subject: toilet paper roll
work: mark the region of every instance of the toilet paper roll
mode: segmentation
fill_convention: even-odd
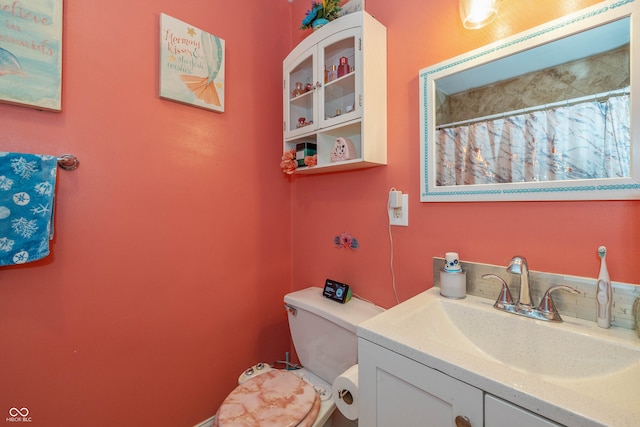
[[[347,370],[337,377],[332,386],[332,396],[339,411],[349,420],[354,420],[358,419],[359,409],[358,368],[357,364],[347,369]]]

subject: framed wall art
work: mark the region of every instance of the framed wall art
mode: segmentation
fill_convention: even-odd
[[[61,111],[62,57],[62,38],[63,0],[32,0],[30,1],[0,1],[0,73],[0,102],[22,105],[38,109],[56,111]]]
[[[200,29],[165,14],[160,14],[160,97],[217,112],[224,112],[225,100],[224,96],[225,62],[225,41]]]

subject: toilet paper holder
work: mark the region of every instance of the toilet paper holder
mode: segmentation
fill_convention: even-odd
[[[356,420],[358,417],[359,408],[358,383],[358,364],[352,366],[336,378],[332,385],[332,391],[334,400],[339,411],[349,420]]]
[[[353,404],[354,398],[353,400],[353,396],[349,390],[343,389],[338,392],[338,397],[346,403],[350,405]]]

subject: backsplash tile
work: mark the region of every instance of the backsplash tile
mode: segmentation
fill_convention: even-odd
[[[539,302],[545,292],[550,286],[564,284],[576,289],[581,293],[575,295],[560,291],[553,292],[553,299],[557,309],[563,317],[573,317],[596,322],[596,301],[595,296],[597,279],[540,272],[530,270],[530,285],[532,297],[535,303]],[[461,261],[462,269],[467,272],[467,294],[495,300],[499,293],[501,286],[498,281],[484,279],[480,276],[486,274],[495,274],[503,278],[507,283],[514,299],[518,299],[520,276],[506,272],[506,266],[501,266]],[[640,286],[612,281],[613,292],[612,313],[611,325],[630,329],[634,329],[634,321],[632,309],[634,302],[640,295]],[[445,266],[444,258],[433,257],[433,280],[434,286],[440,287],[440,270]]]

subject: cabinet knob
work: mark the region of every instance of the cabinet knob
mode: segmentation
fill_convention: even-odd
[[[472,427],[470,420],[465,416],[459,416],[461,415],[457,416],[456,415],[455,422],[456,427]]]
[[[314,89],[318,89],[322,87],[322,84],[318,81],[317,81],[313,89],[316,90]]]

